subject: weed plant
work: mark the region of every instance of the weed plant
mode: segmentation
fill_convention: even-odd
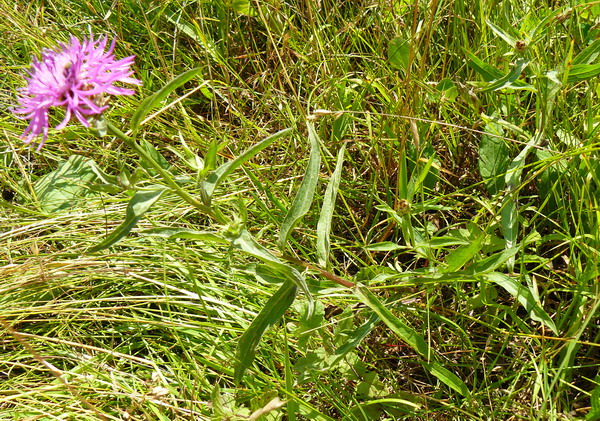
[[[13,420],[303,420],[537,420],[600,420],[600,183],[599,144],[600,5],[595,2],[541,2],[518,0],[349,1],[103,0],[0,2],[2,105],[10,111],[32,56],[74,36],[83,38],[92,33],[117,37],[116,56],[135,55],[135,77],[144,82],[135,96],[114,98],[105,116],[118,128],[135,127],[138,153],[113,130],[103,137],[74,122],[61,131],[53,130],[40,153],[18,139],[26,125],[7,111],[0,120],[3,134],[0,165],[0,419]],[[212,185],[210,175],[274,134],[278,138]],[[140,103],[162,89],[166,96],[140,119]],[[141,203],[140,192],[152,195],[147,207],[130,219],[131,204]],[[298,276],[301,292],[282,275]],[[161,170],[175,181],[165,185]]]

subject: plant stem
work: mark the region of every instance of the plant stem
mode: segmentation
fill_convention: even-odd
[[[142,147],[132,138],[128,136],[108,121],[107,126],[110,132],[125,143],[149,164],[162,178],[167,185],[186,202],[219,223],[226,224],[227,220],[221,213],[217,212],[200,202],[179,186],[170,173],[159,165],[146,150]]]

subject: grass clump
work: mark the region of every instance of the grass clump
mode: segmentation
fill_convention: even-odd
[[[555,8],[533,2],[435,1],[430,3],[366,2],[123,1],[110,7],[102,1],[12,3],[0,0],[2,28],[10,45],[0,49],[4,65],[2,103],[13,108],[23,69],[43,49],[89,33],[117,35],[116,56],[136,55],[135,76],[143,81],[137,96],[114,99],[105,117],[124,130],[140,116],[139,103],[188,70],[198,69],[139,120],[135,141],[141,155],[113,131],[103,138],[74,123],[59,132],[53,129],[41,153],[24,146],[18,138],[25,126],[8,113],[2,120],[0,236],[0,368],[0,419],[186,419],[320,419],[324,420],[419,419],[600,419],[599,238],[598,93],[598,5],[591,3]],[[126,220],[132,223],[109,247],[99,247]],[[221,164],[240,160],[231,174]],[[258,144],[261,152],[241,157]],[[279,132],[272,143],[258,143]]]

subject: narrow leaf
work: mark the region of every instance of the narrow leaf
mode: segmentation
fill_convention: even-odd
[[[372,251],[392,251],[405,248],[405,247],[393,242],[385,241],[387,242],[382,242],[370,244],[364,247],[365,250]]]
[[[469,272],[473,274],[479,274],[493,271],[505,263],[516,255],[520,248],[518,247],[513,247],[511,248],[505,249],[500,252],[486,258],[478,261],[473,264],[469,267]]]
[[[200,231],[183,228],[156,228],[142,231],[142,234],[150,236],[155,236],[165,238],[170,240],[179,239],[183,239],[213,243],[229,244],[229,241],[225,239],[217,233],[206,231]]]
[[[206,200],[210,201],[216,187],[229,175],[236,169],[244,163],[255,156],[278,139],[290,133],[294,129],[288,128],[280,131],[264,139],[251,147],[236,158],[222,165],[209,175],[205,181],[203,181],[201,186]]]
[[[493,272],[485,275],[485,278],[495,283],[503,288],[508,292],[529,312],[532,319],[542,322],[558,336],[558,331],[554,322],[542,307],[540,303],[536,300],[534,295],[528,288],[517,281],[517,280],[499,272]]]
[[[230,239],[232,246],[266,263],[269,268],[282,275],[286,279],[291,281],[297,285],[305,294],[309,300],[313,300],[309,290],[303,275],[296,269],[292,266],[283,262],[276,256],[272,254],[269,250],[257,243],[247,230],[243,229],[236,237]]]
[[[475,257],[482,247],[483,240],[486,234],[481,234],[473,241],[470,244],[461,246],[453,250],[448,254],[446,259],[448,266],[443,272],[453,272],[458,270]]]
[[[406,324],[393,314],[371,293],[367,287],[357,284],[356,293],[358,299],[376,313],[384,322],[388,327],[425,359],[429,359],[431,352],[426,340],[421,336],[411,327]]]
[[[578,64],[573,66],[569,69],[569,73],[567,79],[567,83],[575,83],[590,79],[600,75],[600,64]]]
[[[336,165],[335,169],[327,186],[324,197],[320,215],[317,225],[317,232],[316,249],[319,266],[327,267],[330,249],[330,236],[331,226],[336,199],[341,177],[342,168],[344,160],[344,155],[346,147],[344,143],[338,152]]]
[[[308,136],[311,146],[310,154],[306,172],[290,208],[282,224],[279,238],[277,244],[280,250],[284,250],[290,233],[299,221],[308,211],[312,203],[318,180],[320,165],[321,161],[320,148],[318,136],[312,123],[308,121]]]
[[[136,133],[142,120],[152,109],[156,107],[174,90],[194,78],[201,73],[201,68],[195,68],[181,74],[169,82],[162,88],[142,101],[138,107],[131,120],[131,128],[134,133]]]
[[[240,383],[246,370],[251,366],[255,356],[255,351],[263,335],[268,327],[278,322],[294,301],[297,288],[293,282],[288,281],[283,283],[276,293],[269,299],[261,311],[241,337],[238,343],[236,351],[236,359],[234,369],[234,380],[236,384]]]
[[[600,54],[600,39],[596,39],[575,57],[572,61],[573,66],[584,64],[591,64]]]
[[[505,31],[486,19],[486,23],[496,35],[503,39],[506,42],[512,47],[514,47],[516,43],[517,40]]]
[[[512,70],[507,74],[501,78],[496,80],[492,82],[486,87],[480,91],[485,92],[495,91],[506,88],[527,88],[523,86],[512,85],[520,76],[523,71],[528,65],[529,61],[523,58],[518,58]]]
[[[421,336],[411,327],[407,325],[394,315],[363,285],[357,284],[355,292],[360,301],[366,305],[378,315],[388,327],[425,359],[430,360],[433,356],[427,341]],[[464,396],[469,396],[469,390],[462,380],[435,361],[424,361],[423,366],[433,375],[443,383]]]
[[[466,64],[470,67],[483,77],[486,82],[490,82],[502,78],[504,75],[504,73],[498,69],[486,63],[481,60],[476,56],[469,52],[465,53],[469,60]]]
[[[437,362],[432,362],[428,363],[426,362],[422,364],[427,368],[429,372],[445,384],[463,396],[466,397],[470,395],[470,391],[464,382],[460,378]]]
[[[129,201],[126,212],[126,217],[123,223],[116,228],[113,232],[97,245],[88,250],[90,252],[95,252],[109,247],[113,245],[129,234],[129,233],[137,224],[141,218],[160,197],[166,190],[166,188],[161,186],[150,190],[138,191],[134,195]]]

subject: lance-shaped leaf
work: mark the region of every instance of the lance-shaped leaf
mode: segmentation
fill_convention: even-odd
[[[355,291],[359,300],[366,305],[378,315],[385,324],[405,342],[427,361],[423,361],[423,366],[443,383],[464,396],[469,396],[470,392],[465,383],[457,376],[442,366],[439,362],[435,361],[435,357],[426,340],[413,329],[390,312],[380,300],[374,295],[363,285],[358,284]]]
[[[276,140],[290,133],[294,129],[288,128],[280,131],[264,139],[251,147],[236,158],[222,165],[213,172],[207,176],[206,180],[202,182],[201,186],[203,199],[207,205],[209,204],[215,189],[222,181],[236,169],[244,163],[255,156],[264,149],[270,145]]]
[[[285,281],[278,290],[267,302],[261,311],[241,337],[238,343],[236,351],[236,358],[234,370],[234,381],[239,385],[245,372],[252,364],[254,360],[256,349],[259,344],[262,337],[268,327],[278,322],[294,301],[297,289],[295,284],[290,281]]]
[[[312,300],[312,296],[309,291],[305,280],[301,273],[292,266],[282,261],[267,249],[259,244],[250,234],[247,230],[242,229],[237,236],[230,238],[232,246],[243,251],[247,254],[263,261],[270,268],[274,271],[282,275],[282,279],[286,279],[296,284],[306,295],[309,300]]]
[[[339,150],[335,169],[327,186],[319,219],[317,226],[317,235],[316,248],[319,265],[326,268],[328,260],[330,248],[330,238],[331,224],[335,207],[335,203],[341,178],[341,173],[344,160],[344,155],[346,147],[345,143]]]
[[[312,123],[308,122],[308,136],[311,146],[310,154],[305,175],[289,210],[282,224],[279,238],[277,244],[280,250],[284,250],[288,237],[293,229],[299,221],[308,211],[312,203],[318,179],[321,159],[319,141],[318,136]]]
[[[109,247],[113,245],[129,234],[129,233],[137,224],[141,218],[160,197],[167,189],[162,186],[156,186],[149,190],[145,190],[136,192],[129,202],[127,207],[125,220],[108,236],[101,242],[89,250],[89,252],[95,252]]]
[[[201,73],[201,68],[195,68],[181,74],[169,82],[162,88],[142,101],[138,107],[131,120],[131,128],[134,133],[136,133],[139,126],[144,118],[150,111],[156,107],[173,91]]]
[[[487,86],[480,91],[485,92],[495,91],[506,88],[519,89],[528,89],[533,90],[532,86],[519,84],[521,85],[514,84],[528,65],[529,61],[523,58],[518,58],[513,68],[509,73],[502,77],[492,82]]]
[[[499,272],[493,272],[485,275],[485,278],[495,283],[503,288],[507,291],[529,312],[532,319],[543,323],[557,335],[558,335],[558,331],[554,322],[536,299],[533,293],[528,288],[517,281],[517,280]]]

